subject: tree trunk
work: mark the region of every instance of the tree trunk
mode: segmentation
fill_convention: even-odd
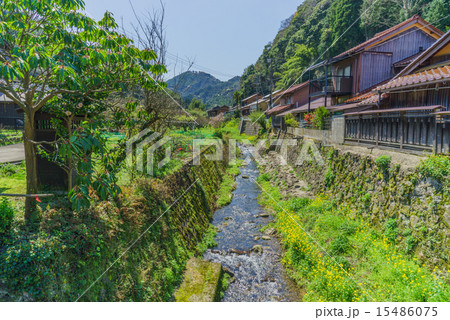
[[[25,157],[26,169],[26,180],[27,194],[36,194],[38,189],[37,164],[36,154],[36,150],[35,146],[31,141],[35,140],[35,111],[26,111],[25,114],[24,129],[25,127],[24,140]],[[28,225],[32,224],[37,221],[36,199],[32,198],[26,198],[25,203],[25,220]]]
[[[69,157],[67,160],[68,162],[68,193],[69,191],[69,194],[73,187],[73,158],[72,153],[70,150]],[[68,139],[71,139],[72,133],[72,127],[73,119],[73,115],[68,117],[67,121]]]

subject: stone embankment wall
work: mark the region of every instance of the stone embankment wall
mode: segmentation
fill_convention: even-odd
[[[0,281],[0,301],[88,301],[168,301],[179,284],[187,261],[195,254],[201,254],[198,244],[203,238],[216,207],[217,194],[227,167],[226,161],[213,161],[202,157],[199,165],[193,165],[191,161],[163,180],[142,177],[123,187],[123,193],[114,201],[106,201],[93,204],[90,209],[82,212],[72,212],[65,209],[50,209],[42,214],[41,233],[13,242],[7,247],[1,248]],[[203,154],[210,153],[213,149],[207,148]]]
[[[320,138],[314,142],[323,161],[322,165],[313,155],[311,150],[307,152],[311,157],[299,165],[298,158],[306,140],[299,139],[297,146],[288,146],[288,162],[296,171],[300,179],[308,183],[312,192],[316,194],[327,191],[341,204],[347,204],[353,207],[358,215],[383,229],[389,218],[397,221],[398,233],[397,242],[400,250],[409,247],[409,251],[423,262],[441,266],[448,267],[450,250],[450,198],[448,191],[444,191],[441,183],[420,173],[417,166],[423,158],[392,152],[358,147],[340,146],[324,146]],[[375,161],[382,153],[391,155],[392,161],[384,170]],[[285,134],[279,138],[295,138],[295,136]],[[287,145],[289,141],[282,142]],[[276,168],[277,164],[271,164]]]

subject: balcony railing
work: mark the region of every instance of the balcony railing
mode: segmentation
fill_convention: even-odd
[[[329,77],[324,77],[316,79],[310,81],[310,96],[327,95],[347,95],[352,94],[353,80],[352,76],[327,76]]]

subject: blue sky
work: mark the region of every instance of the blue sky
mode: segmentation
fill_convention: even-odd
[[[163,0],[166,7],[166,32],[169,45],[168,50],[170,54],[185,59],[194,59],[196,66],[191,70],[198,70],[207,72],[222,80],[226,80],[236,75],[241,75],[245,67],[255,62],[261,53],[265,45],[274,38],[280,26],[281,21],[287,18],[294,13],[301,0]],[[87,14],[96,19],[101,18],[106,10],[112,12],[120,26],[122,18],[127,29],[133,21],[134,17],[129,0],[85,0]],[[159,0],[131,0],[137,12],[145,13],[159,7]],[[172,57],[169,62],[168,79],[185,68],[180,60],[175,71]]]

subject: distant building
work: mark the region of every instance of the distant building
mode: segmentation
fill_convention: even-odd
[[[242,116],[248,116],[251,112],[252,111],[258,110],[258,102],[264,97],[259,93],[257,93],[242,100],[241,111]]]
[[[229,112],[230,108],[228,106],[224,105],[222,106],[215,106],[207,111],[208,117],[214,117],[220,114],[224,114],[228,112]]]
[[[9,98],[5,95],[0,92],[0,127],[4,127],[18,129],[23,127],[24,123],[24,114],[18,106]]]

